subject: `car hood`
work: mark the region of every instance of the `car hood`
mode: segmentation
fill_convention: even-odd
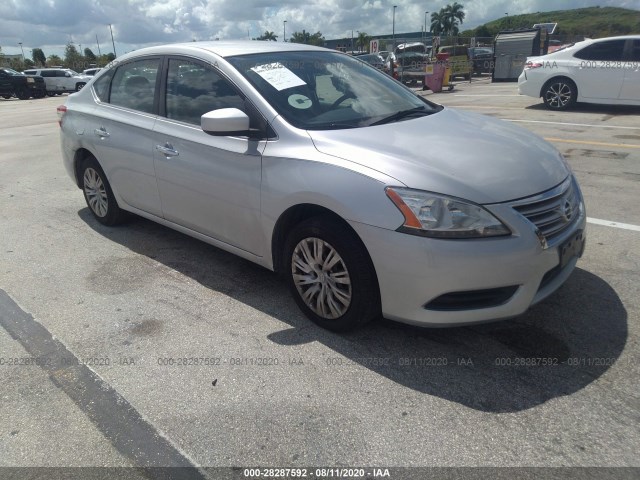
[[[447,108],[429,116],[366,128],[308,132],[320,152],[363,165],[394,178],[407,187],[460,197],[480,204],[495,203],[526,197],[550,189],[563,181],[570,173],[559,152],[550,144],[530,132],[505,121],[497,120],[487,116]]]

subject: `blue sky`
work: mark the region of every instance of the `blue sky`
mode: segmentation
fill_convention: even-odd
[[[117,54],[150,45],[196,40],[229,39],[244,39],[257,36],[266,30],[273,31],[282,40],[284,19],[288,38],[293,31],[321,31],[326,38],[350,37],[352,31],[364,31],[370,34],[383,34],[391,31],[393,5],[397,5],[396,14],[396,32],[420,31],[424,22],[424,11],[438,11],[448,1],[383,0],[259,0],[3,0],[3,14],[0,20],[0,46],[5,54],[21,53],[18,43],[22,41],[26,56],[30,57],[31,48],[42,47],[46,55],[63,53],[65,44],[71,41],[98,54],[97,35],[102,53],[112,52],[112,47],[108,24],[112,24]],[[597,5],[640,8],[640,0],[458,0],[465,8],[466,18],[462,29],[471,28],[504,15],[582,7]]]

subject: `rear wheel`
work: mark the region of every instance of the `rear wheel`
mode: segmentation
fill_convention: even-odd
[[[556,78],[558,79],[553,79],[546,83],[542,90],[543,101],[548,108],[552,110],[564,110],[569,108],[576,103],[577,95],[577,89],[575,85],[571,80],[564,78]]]
[[[11,97],[11,95],[3,95],[1,96],[5,99],[10,99]]]
[[[95,158],[91,156],[85,159],[81,168],[81,184],[86,202],[95,218],[102,224],[111,226],[122,222],[124,218],[125,214],[119,207],[109,183],[104,172]]]
[[[285,243],[286,274],[290,289],[296,302],[305,315],[321,327],[335,331],[347,331],[363,325],[380,315],[379,289],[374,268],[364,246],[351,230],[345,225],[329,216],[320,216],[305,220],[293,228]]]
[[[80,82],[76,84],[76,86],[75,91],[77,92],[81,90],[86,84],[85,82]]]

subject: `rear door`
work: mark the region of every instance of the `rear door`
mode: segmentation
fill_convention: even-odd
[[[619,99],[626,101],[640,102],[640,39],[631,39],[628,40],[626,53],[624,61],[624,77]]]
[[[134,60],[119,65],[113,73],[109,72],[94,83],[93,89],[99,100],[84,133],[90,137],[98,160],[105,172],[113,189],[119,200],[132,207],[160,217],[162,212],[155,174],[153,159],[153,129],[157,116],[157,107],[159,72],[162,58],[158,56]]]
[[[623,56],[625,45],[625,39],[616,39],[596,42],[582,49],[575,54],[571,70],[577,84],[579,97],[586,99],[606,99],[617,100],[621,92],[624,77]]]

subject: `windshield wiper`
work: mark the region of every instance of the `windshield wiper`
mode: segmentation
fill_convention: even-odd
[[[369,126],[374,126],[388,123],[396,121],[412,116],[420,116],[429,115],[435,112],[427,110],[424,106],[421,106],[406,110],[403,110],[389,116],[383,118],[370,124]]]

